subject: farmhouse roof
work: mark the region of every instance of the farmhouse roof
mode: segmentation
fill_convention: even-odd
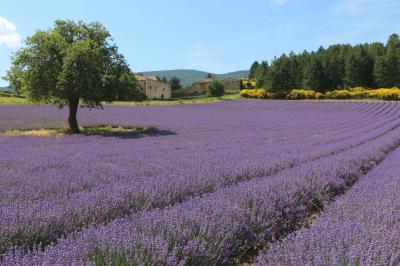
[[[143,81],[151,79],[149,80],[156,80],[158,79],[154,76],[144,76],[138,75],[137,78],[139,81]]]

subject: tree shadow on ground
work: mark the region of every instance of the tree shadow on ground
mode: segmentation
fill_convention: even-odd
[[[129,126],[125,126],[109,124],[99,124],[101,125],[81,126],[80,128],[81,134],[71,134],[68,129],[62,128],[52,128],[30,129],[15,129],[3,131],[0,132],[0,135],[7,136],[20,136],[45,137],[62,137],[67,135],[86,136],[116,137],[117,138],[132,139],[146,137],[152,137],[172,135],[176,135],[176,133],[168,130],[163,130],[153,127]]]
[[[81,129],[81,135],[90,136],[114,137],[129,139],[140,138],[149,136],[152,137],[172,135],[176,135],[176,133],[168,130],[163,130],[153,127],[139,127],[131,126],[109,125],[97,125],[95,126],[83,126]]]

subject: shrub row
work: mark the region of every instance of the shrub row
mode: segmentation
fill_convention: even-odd
[[[350,89],[342,90],[335,90],[325,93],[325,98],[332,99],[371,99],[392,100],[400,100],[400,88],[386,88],[372,89],[368,89],[360,87]]]
[[[299,89],[293,89],[289,94],[285,95],[278,95],[271,93],[265,92],[265,89],[243,90],[240,93],[241,96],[247,98],[269,99],[284,98],[293,100],[310,99],[370,99],[391,100],[396,101],[400,100],[400,88],[389,88],[369,89],[361,87],[356,87],[354,88],[346,89],[329,91],[323,94],[313,90]]]

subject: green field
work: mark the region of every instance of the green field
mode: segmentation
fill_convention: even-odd
[[[238,91],[227,91],[225,95],[221,97],[208,97],[205,95],[189,97],[179,98],[168,100],[148,100],[140,102],[121,102],[117,101],[112,103],[105,103],[105,105],[130,106],[154,106],[165,105],[188,104],[200,104],[216,102],[227,100],[244,99],[239,96]],[[30,103],[27,99],[23,98],[11,97],[0,97],[0,105],[16,105],[33,104],[35,103]]]
[[[0,96],[0,105],[14,105],[29,104],[27,100],[24,98],[12,97],[8,97]]]

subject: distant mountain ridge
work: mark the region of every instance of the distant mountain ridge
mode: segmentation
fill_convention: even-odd
[[[209,72],[207,72],[196,70],[179,69],[175,70],[152,71],[139,72],[142,74],[152,76],[165,77],[169,80],[171,77],[175,76],[181,80],[182,85],[189,85],[198,80],[204,79]],[[218,74],[210,73],[218,79],[235,78],[243,78],[248,76],[249,72],[248,70],[242,70],[244,71],[239,71],[222,74]]]

